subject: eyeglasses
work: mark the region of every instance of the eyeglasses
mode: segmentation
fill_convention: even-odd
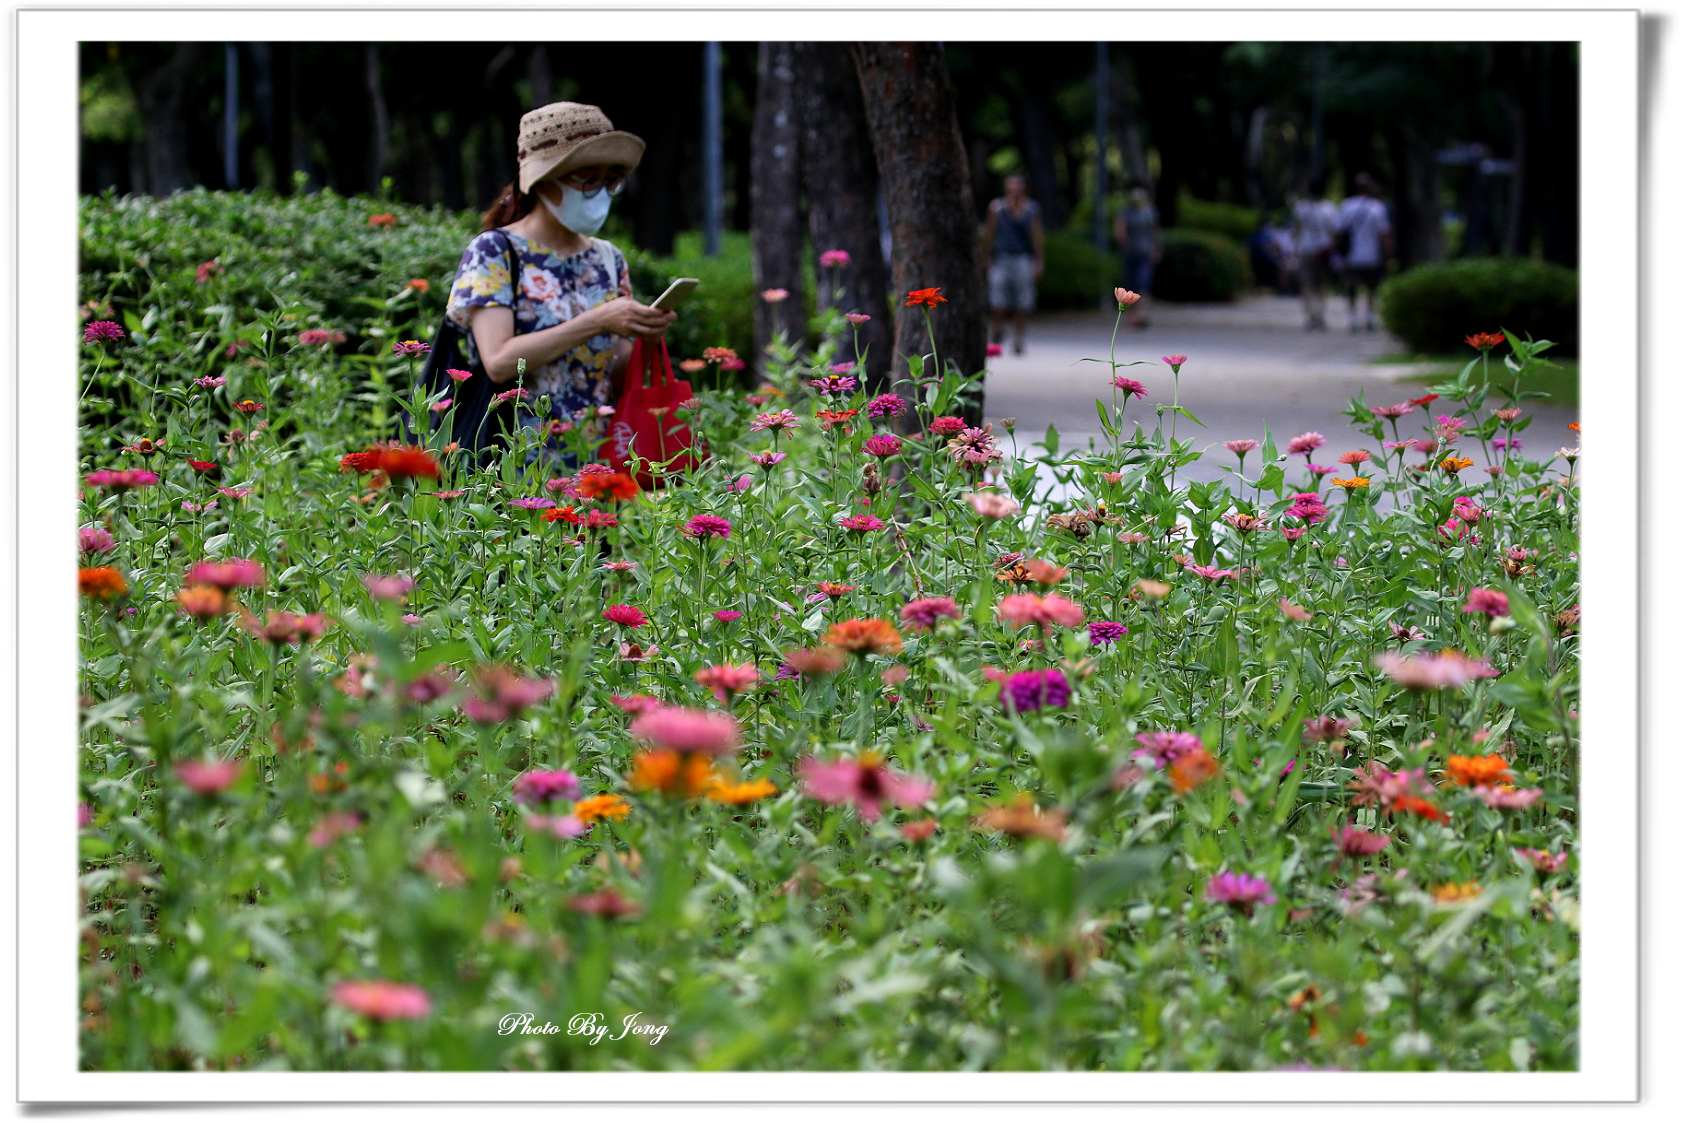
[[[611,197],[621,193],[625,185],[626,177],[622,175],[612,175],[605,177],[594,177],[586,178],[570,175],[557,179],[560,183],[579,191],[585,198],[592,198],[605,189]]]

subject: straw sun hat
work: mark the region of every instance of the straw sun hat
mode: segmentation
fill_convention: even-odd
[[[535,183],[579,168],[597,165],[622,165],[628,174],[639,162],[645,147],[644,141],[633,134],[615,130],[606,115],[598,107],[572,102],[559,102],[546,105],[525,114],[521,119],[518,137],[519,188],[522,193],[529,191]]]

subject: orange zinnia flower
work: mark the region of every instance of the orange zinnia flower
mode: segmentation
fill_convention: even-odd
[[[1415,814],[1435,822],[1446,821],[1447,815],[1429,801],[1408,795],[1402,795],[1395,798],[1390,809],[1392,815],[1404,812]]]
[[[1367,489],[1370,485],[1370,478],[1359,476],[1351,478],[1333,478],[1332,483],[1349,491],[1360,489]]]
[[[407,287],[415,290],[421,293],[428,293],[431,287],[429,279],[424,278],[413,278],[408,283]]]
[[[978,829],[997,831],[1017,837],[1040,837],[1059,842],[1066,834],[1066,814],[1060,809],[1054,808],[1044,811],[1038,808],[1029,794],[1025,792],[1018,794],[1011,802],[989,808],[974,820]]]
[[[1432,898],[1441,903],[1452,903],[1471,899],[1480,895],[1482,891],[1480,885],[1475,880],[1462,883],[1446,883],[1431,890]]]
[[[572,814],[582,822],[589,823],[599,819],[609,819],[620,820],[626,818],[630,810],[630,804],[622,797],[615,794],[600,794],[577,801],[573,806]]]
[[[1472,466],[1474,462],[1469,458],[1450,456],[1441,461],[1440,466],[1444,471],[1455,474]]]
[[[902,638],[895,628],[886,620],[879,618],[857,618],[836,623],[830,627],[823,638],[825,644],[859,655],[876,654],[898,654],[902,649]]]
[[[1485,350],[1496,346],[1503,342],[1505,337],[1501,333],[1482,332],[1465,337],[1465,342],[1476,349]]]
[[[81,595],[94,599],[107,600],[122,596],[127,593],[128,587],[124,578],[117,569],[110,567],[79,568],[78,580]]]
[[[1185,754],[1176,759],[1169,769],[1170,780],[1177,794],[1185,794],[1221,773],[1221,767],[1214,757],[1204,750],[1199,749]]]
[[[639,753],[632,759],[633,769],[629,781],[633,790],[640,792],[657,791],[664,795],[683,799],[692,798],[708,791],[716,781],[711,758],[703,754],[680,754],[670,750],[661,749]]]
[[[736,783],[731,783],[721,778],[716,778],[711,789],[707,794],[707,798],[712,801],[732,805],[738,805],[748,803],[774,795],[778,789],[776,785],[766,780],[758,780]]]
[[[1455,784],[1472,787],[1481,786],[1492,786],[1510,781],[1512,777],[1508,764],[1498,753],[1472,757],[1450,755],[1446,762],[1449,779]]]
[[[215,585],[203,584],[187,585],[177,593],[175,598],[183,613],[201,620],[213,619],[226,613],[231,606],[225,591]]]
[[[577,484],[579,492],[584,498],[606,498],[612,501],[630,500],[635,498],[639,490],[636,481],[628,474],[621,472],[581,475]]]
[[[932,308],[938,304],[947,302],[945,297],[941,293],[940,287],[934,287],[925,289],[910,291],[907,295],[906,306],[925,305]]]
[[[437,479],[440,475],[440,468],[430,452],[420,447],[399,447],[380,450],[376,466],[393,479],[424,477]]]

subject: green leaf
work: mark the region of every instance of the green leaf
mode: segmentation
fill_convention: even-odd
[[[1090,862],[1080,867],[1076,898],[1080,905],[1094,909],[1108,908],[1130,890],[1153,877],[1166,859],[1167,850],[1162,848],[1148,848],[1130,851],[1108,858]]]

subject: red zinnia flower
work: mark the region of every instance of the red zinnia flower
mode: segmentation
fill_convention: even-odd
[[[379,468],[379,461],[384,449],[373,449],[366,451],[348,453],[340,458],[339,465],[341,473],[354,471],[360,474],[371,472]]]
[[[79,568],[78,580],[80,594],[91,599],[108,600],[122,596],[127,593],[128,587],[121,573],[114,567]]]
[[[609,622],[618,625],[632,628],[639,627],[647,623],[647,617],[640,609],[626,605],[614,605],[609,607],[602,612],[602,617]]]
[[[923,305],[931,308],[941,303],[947,302],[945,297],[941,293],[941,287],[935,287],[910,291],[907,295],[906,306]]]
[[[1470,346],[1481,351],[1487,350],[1504,342],[1505,338],[1501,333],[1481,332],[1465,337],[1465,342]]]
[[[430,452],[423,448],[415,447],[399,447],[380,450],[375,466],[394,479],[403,479],[421,477],[436,479],[441,475],[439,465]]]
[[[629,474],[621,472],[586,474],[580,476],[577,484],[580,495],[585,498],[605,498],[611,501],[633,500],[640,491],[636,482]]]

